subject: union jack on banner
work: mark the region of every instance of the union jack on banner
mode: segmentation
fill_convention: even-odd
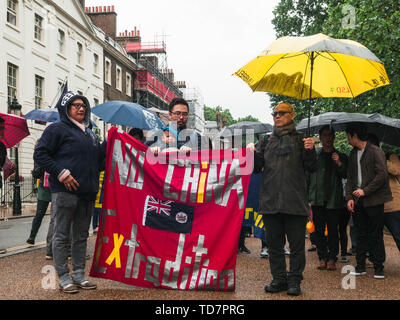
[[[151,212],[155,210],[155,213],[160,214],[162,213],[166,215],[166,216],[170,216],[171,205],[172,201],[168,200],[160,200],[155,198],[151,196],[148,196],[147,202],[147,206],[146,210],[147,212]]]

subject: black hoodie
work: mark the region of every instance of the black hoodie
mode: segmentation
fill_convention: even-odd
[[[58,111],[60,115],[60,121],[52,124],[45,129],[38,143],[34,153],[34,161],[41,167],[50,174],[50,187],[52,193],[63,192],[70,192],[88,200],[94,200],[98,191],[99,181],[99,168],[105,157],[106,143],[100,144],[96,135],[88,128],[90,121],[90,106],[87,98],[72,92],[66,92],[59,100],[57,104]],[[86,105],[85,124],[85,132],[74,123],[72,122],[67,113],[68,106],[76,99],[82,99]],[[74,178],[79,184],[77,191],[68,191],[62,183],[58,179],[64,173],[67,168]]]

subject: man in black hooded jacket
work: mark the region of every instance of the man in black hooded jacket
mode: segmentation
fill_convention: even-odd
[[[269,251],[269,260],[273,281],[264,288],[266,292],[274,293],[287,290],[287,294],[296,296],[301,294],[300,284],[305,266],[305,230],[308,214],[308,202],[305,170],[312,172],[316,170],[316,154],[312,138],[305,138],[297,131],[293,120],[295,115],[292,105],[285,103],[280,103],[275,108],[273,113],[274,127],[272,136],[266,136],[261,141],[257,150],[254,149],[254,145],[250,144],[249,148],[255,150],[254,163],[254,173],[263,171],[260,194],[260,209],[266,229],[266,238]],[[290,271],[286,270],[284,247],[287,236],[290,249]]]

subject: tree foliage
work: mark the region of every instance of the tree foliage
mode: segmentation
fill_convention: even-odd
[[[240,118],[237,120],[234,119],[229,110],[230,109],[225,109],[223,110],[221,106],[213,107],[209,107],[205,105],[204,106],[204,116],[206,121],[217,121],[217,112],[220,112],[221,116],[222,119],[226,117],[226,126],[228,126],[238,122],[245,121],[258,122],[260,121],[256,118],[250,115],[246,116],[247,117]]]

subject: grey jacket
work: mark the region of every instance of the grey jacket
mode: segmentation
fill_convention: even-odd
[[[317,165],[315,148],[311,150],[306,150],[302,141],[303,135],[295,130],[293,130],[286,135],[290,138],[288,141],[288,151],[283,155],[277,151],[281,146],[279,137],[273,133],[271,137],[265,136],[260,142],[260,146],[255,153],[254,172],[257,173],[263,170],[263,174],[259,199],[261,214],[272,214],[281,213],[295,215],[308,216],[308,201],[306,177],[305,171],[315,172]]]
[[[363,198],[363,206],[368,207],[378,205],[392,200],[392,196],[389,184],[389,179],[387,171],[386,159],[383,151],[378,147],[368,142],[360,159],[361,165],[362,184],[361,187],[365,194]],[[346,201],[353,199],[353,200],[357,200],[351,193],[356,190],[358,173],[357,154],[357,148],[352,148],[354,149],[350,152],[348,165],[346,191]]]

